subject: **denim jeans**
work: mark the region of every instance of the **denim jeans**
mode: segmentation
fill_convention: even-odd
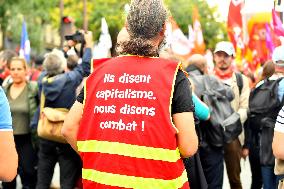
[[[224,166],[224,154],[223,147],[214,147],[210,145],[205,146],[207,147],[200,147],[200,158],[201,162],[204,172],[208,186],[208,189],[222,189],[223,182]]]
[[[261,189],[263,184],[262,179],[261,166],[260,161],[259,150],[259,146],[255,145],[251,145],[249,153],[249,159],[252,176],[252,178],[251,189]]]
[[[38,180],[36,188],[39,189],[49,189],[53,175],[55,165],[58,161],[60,169],[60,189],[73,189],[76,183],[80,176],[82,166],[81,161],[77,153],[73,150],[69,144],[65,144],[51,141],[40,138],[39,145],[39,151],[38,174]]]
[[[21,135],[14,135],[15,144],[19,159],[18,174],[20,175],[22,186],[23,189],[34,189],[36,185],[37,177],[36,167],[37,165],[37,158],[36,153],[33,147],[31,139],[31,134],[25,134]],[[16,189],[16,177],[13,181],[9,182],[2,182],[2,185],[3,189]],[[4,153],[6,152],[1,152]]]
[[[276,179],[277,179],[275,174],[274,173],[274,166],[261,166],[262,177],[263,181],[263,189],[276,189]]]

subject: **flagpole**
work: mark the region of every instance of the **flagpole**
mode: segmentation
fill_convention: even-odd
[[[88,30],[88,26],[87,13],[87,1],[85,0],[83,0],[83,28],[86,32]]]
[[[60,0],[59,9],[60,7],[60,20],[61,24],[60,24],[62,27],[62,22],[64,21],[62,21],[64,10],[64,0]],[[63,33],[61,30],[60,35],[60,47],[63,47],[64,39]],[[62,31],[62,28],[61,29]]]

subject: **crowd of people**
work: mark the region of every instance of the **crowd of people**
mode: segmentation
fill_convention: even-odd
[[[48,189],[51,185],[55,164],[59,162],[60,172],[60,189],[87,188],[188,189],[219,189],[223,187],[224,164],[225,164],[231,189],[242,189],[240,158],[249,158],[252,178],[251,189],[275,189],[284,186],[284,151],[282,145],[284,138],[284,82],[284,45],[276,47],[273,53],[272,60],[268,60],[263,66],[261,76],[254,80],[244,75],[234,67],[235,49],[230,41],[217,42],[213,55],[214,69],[210,72],[207,66],[207,60],[202,54],[194,54],[187,60],[180,60],[171,50],[163,48],[168,13],[162,0],[132,0],[124,28],[117,34],[116,57],[92,60],[92,32],[82,31],[85,41],[82,59],[78,55],[54,49],[43,57],[35,58],[33,65],[37,67],[30,68],[26,61],[11,50],[4,50],[0,54],[1,85],[0,94],[0,177],[3,189],[16,188],[16,175],[20,176],[23,189]],[[54,140],[37,132],[45,115],[45,108],[54,109],[63,109],[67,111],[61,133],[65,140]],[[129,82],[124,81],[125,76],[129,77]],[[119,91],[113,96],[110,91]],[[110,98],[102,97],[101,93]]]

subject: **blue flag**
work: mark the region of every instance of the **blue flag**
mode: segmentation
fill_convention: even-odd
[[[20,53],[19,51],[20,57],[26,58],[25,59],[28,63],[30,60],[30,42],[28,38],[28,34],[26,25],[25,21],[23,21],[22,30],[21,36],[21,40]]]

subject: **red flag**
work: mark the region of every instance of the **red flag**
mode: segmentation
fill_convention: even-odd
[[[204,54],[205,52],[205,45],[204,41],[203,36],[201,25],[199,21],[199,15],[198,10],[195,6],[193,9],[193,29],[195,38],[194,41],[194,46],[193,53]]]
[[[243,5],[243,0],[231,0],[229,8],[228,18],[227,27],[228,34],[231,42],[233,42],[235,49],[238,41],[238,38],[241,38],[242,34],[242,28],[243,26],[241,13],[241,9]]]
[[[276,35],[280,36],[284,36],[284,28],[280,18],[278,16],[276,12],[274,11],[276,10],[272,10],[272,15],[273,21],[274,31]]]
[[[241,71],[243,68],[243,59],[245,55],[245,46],[243,40],[243,25],[242,20],[241,9],[243,5],[243,0],[231,0],[229,8],[228,19],[227,25],[227,29],[230,40],[233,44],[236,50],[236,65]]]

